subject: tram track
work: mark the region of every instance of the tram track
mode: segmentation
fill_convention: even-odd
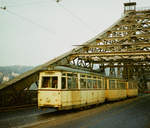
[[[136,98],[131,98],[129,99],[116,102],[109,102],[98,105],[92,106],[87,108],[82,111],[79,109],[66,110],[58,111],[55,109],[49,109],[39,110],[36,106],[30,107],[25,108],[27,109],[22,109],[10,111],[6,111],[2,113],[0,113],[0,126],[3,128],[25,128],[31,127],[36,128],[44,127],[47,124],[54,126],[59,124],[63,124],[70,121],[82,118],[93,115],[95,113],[102,111],[102,112],[107,111],[112,108],[118,109],[117,108],[118,106],[122,108],[128,104],[137,101],[137,100],[147,96],[149,95],[143,95],[145,96],[140,96]]]
[[[59,113],[55,115],[55,114],[46,120],[44,121],[37,122],[37,125],[36,123],[25,126],[27,127],[22,127],[25,128],[29,127],[34,128],[47,128],[51,127],[55,128],[59,127],[63,128],[67,124],[72,124],[72,122],[76,122],[76,120],[81,120],[81,123],[84,118],[88,118],[92,117],[98,113],[102,116],[101,118],[94,120],[94,122],[96,121],[98,122],[103,120],[103,118],[108,118],[112,116],[113,117],[114,115],[118,115],[118,114],[123,112],[128,109],[134,109],[134,108],[139,101],[142,102],[142,100],[146,99],[150,99],[146,97],[149,97],[150,95],[144,95],[139,97],[127,99],[128,100],[124,100],[117,102],[113,102],[105,103],[84,111],[77,110],[77,111],[70,110],[63,113]],[[102,114],[103,113],[108,113],[108,115]],[[91,122],[87,121],[87,124]],[[86,125],[85,123],[84,126]]]
[[[113,108],[117,109],[118,106],[124,108],[125,105],[127,108],[126,104],[130,104],[130,103],[139,99],[141,97],[136,97],[138,98],[131,98],[126,100],[122,100],[117,102],[109,102],[98,105],[93,105],[85,109],[83,109],[83,111],[79,109],[75,109],[69,110],[58,111],[51,113],[42,114],[42,115],[40,116],[45,118],[41,120],[40,121],[29,124],[27,124],[21,127],[22,128],[29,128],[27,127],[36,128],[40,128],[45,126],[46,124],[52,126],[50,127],[56,126],[61,124],[65,124],[65,123],[79,119],[90,116],[96,113],[97,113],[97,111],[101,112],[108,111],[108,110]]]

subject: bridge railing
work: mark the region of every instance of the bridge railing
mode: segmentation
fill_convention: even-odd
[[[138,7],[137,6],[136,11],[146,11],[150,10],[150,7]]]

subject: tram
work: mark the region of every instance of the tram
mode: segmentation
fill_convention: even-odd
[[[137,83],[133,83],[132,81],[128,82],[121,79],[111,78],[107,77],[107,78],[97,73],[90,72],[77,69],[73,69],[68,67],[61,66],[57,66],[52,70],[45,70],[40,72],[39,80],[38,97],[38,107],[40,108],[51,107],[55,108],[59,110],[63,110],[77,108],[88,106],[95,104],[99,104],[105,102],[107,99],[107,101],[111,101],[123,99],[128,97],[137,96],[138,92]],[[132,84],[132,91],[130,91],[130,87]]]

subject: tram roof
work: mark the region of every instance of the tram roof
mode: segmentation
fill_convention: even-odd
[[[104,74],[93,72],[88,71],[79,69],[72,68],[63,66],[57,66],[52,69],[44,68],[42,68],[44,69],[40,71],[57,71],[70,72],[77,73],[90,74],[98,75],[102,77],[104,77],[108,79],[116,79],[125,80],[121,78],[116,77],[118,78],[114,77],[116,76],[105,76]]]
[[[69,72],[78,73],[91,74],[99,75],[104,77],[104,75],[99,73],[93,72],[88,71],[79,69],[72,68],[63,66],[58,66],[54,67],[54,68],[49,70],[48,68],[41,70],[42,71],[49,71],[47,70],[52,71],[58,71]]]

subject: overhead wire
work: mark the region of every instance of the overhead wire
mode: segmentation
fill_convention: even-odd
[[[8,3],[7,7],[17,7],[28,6],[36,4],[45,4],[45,2],[50,2],[48,0],[44,1],[45,0],[37,0],[39,1],[31,2],[32,1],[29,2],[17,4],[11,4],[9,5]]]
[[[89,23],[88,25],[83,19],[82,21],[82,18],[78,16],[74,13],[59,2],[57,2],[57,6],[58,4],[59,6],[60,7],[68,13],[74,18],[80,22],[86,29],[89,29],[87,30],[93,33],[91,34],[95,34],[96,32],[90,25],[89,27]],[[49,31],[52,35],[52,31],[51,33],[50,30],[46,27],[45,27],[42,25],[28,18],[18,14],[14,12],[7,9],[6,11],[11,14],[20,18],[23,20],[25,20],[30,23],[35,25],[47,31],[48,33]],[[27,5],[36,4],[40,4],[46,2],[53,2],[51,1],[47,0],[43,2],[43,0],[40,0],[37,2],[38,1],[34,2],[26,3],[22,4],[18,5],[20,4],[16,5],[9,5],[6,7],[14,7]]]
[[[85,28],[86,26],[86,30],[87,29],[91,32],[93,33],[91,34],[95,34],[96,32],[90,25],[89,27],[89,23],[88,25],[84,20],[81,19],[83,18],[81,18],[67,8],[63,5],[59,3],[57,3],[60,7],[68,13],[73,17],[79,21]]]
[[[48,28],[30,19],[24,16],[18,14],[14,12],[7,9],[6,8],[6,12],[17,17],[18,17],[23,20],[27,21],[27,22],[32,24],[46,31],[51,34],[55,35],[55,32],[50,31]]]

